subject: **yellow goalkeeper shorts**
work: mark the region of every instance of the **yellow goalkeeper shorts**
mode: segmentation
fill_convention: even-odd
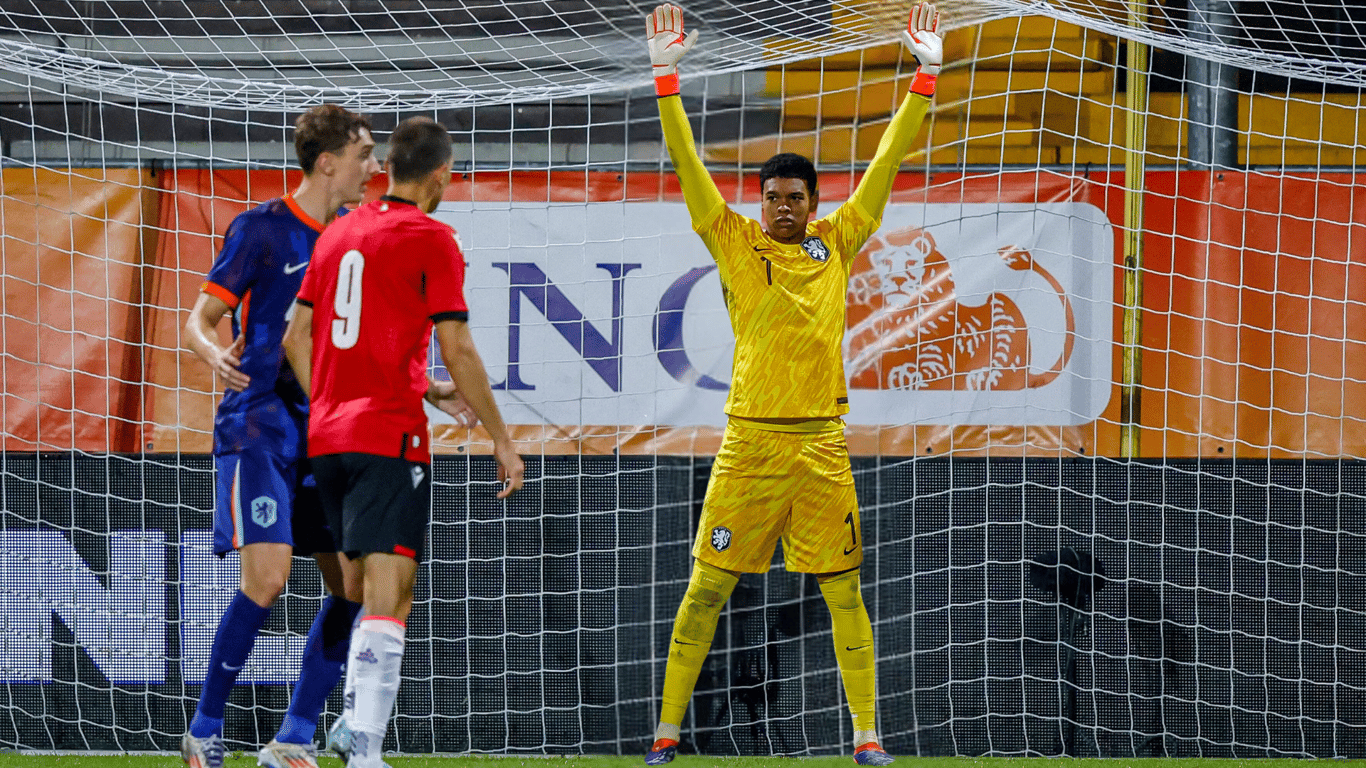
[[[828,431],[800,433],[768,431],[730,419],[711,473],[693,555],[709,565],[732,571],[758,573],[768,571],[777,542],[782,539],[786,570],[807,573],[832,573],[860,567],[862,560],[860,519],[847,446],[840,420],[831,420],[839,427]]]

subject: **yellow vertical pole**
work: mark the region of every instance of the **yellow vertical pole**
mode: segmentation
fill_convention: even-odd
[[[1120,414],[1121,426],[1121,456],[1135,459],[1139,454],[1141,425],[1142,302],[1143,234],[1146,137],[1149,85],[1148,70],[1149,50],[1146,44],[1130,39],[1127,48],[1127,75],[1125,153],[1125,209],[1123,255],[1124,262],[1123,347]],[[1128,0],[1128,25],[1136,30],[1144,27],[1148,0]]]

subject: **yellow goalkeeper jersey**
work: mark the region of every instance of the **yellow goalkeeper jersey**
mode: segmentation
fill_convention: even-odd
[[[679,178],[694,228],[717,263],[725,302],[735,337],[733,375],[725,413],[742,418],[822,418],[846,414],[849,409],[842,354],[847,286],[854,257],[878,228],[898,168],[916,135],[930,104],[929,98],[909,93],[882,138],[878,150],[853,195],[830,215],[808,223],[803,242],[789,245],[776,242],[764,234],[760,222],[737,214],[727,205],[698,156],[679,96],[664,97],[658,101],[666,144]]]

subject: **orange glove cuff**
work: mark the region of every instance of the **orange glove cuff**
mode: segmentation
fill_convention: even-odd
[[[655,78],[656,92],[658,97],[662,97],[680,94],[680,84],[677,72],[671,74],[658,77]]]
[[[933,96],[936,87],[937,75],[925,73],[923,69],[918,69],[912,83],[910,91],[928,97]]]

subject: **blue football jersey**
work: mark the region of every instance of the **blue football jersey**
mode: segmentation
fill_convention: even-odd
[[[251,379],[246,391],[226,391],[215,416],[214,447],[215,454],[234,453],[248,446],[274,452],[289,460],[306,457],[307,399],[285,357],[282,341],[293,304],[323,225],[305,213],[289,195],[266,202],[235,217],[226,231],[223,247],[206,277],[202,290],[223,300],[232,310],[233,337],[245,334],[245,348],[241,356],[241,371]]]

